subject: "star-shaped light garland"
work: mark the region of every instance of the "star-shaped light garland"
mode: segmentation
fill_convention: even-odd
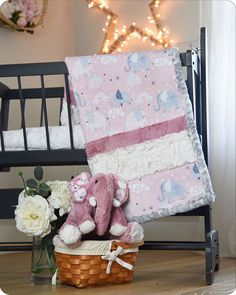
[[[108,53],[113,53],[116,49],[119,53],[128,41],[133,36],[139,39],[142,39],[143,43],[147,40],[151,41],[151,46],[165,47],[169,47],[173,41],[169,39],[169,32],[166,28],[162,26],[160,19],[160,15],[158,11],[160,4],[163,0],[153,0],[149,5],[149,7],[151,14],[148,18],[149,23],[154,24],[157,30],[157,35],[149,28],[142,29],[135,24],[137,23],[133,23],[128,27],[124,25],[120,34],[119,31],[116,27],[118,20],[118,15],[113,12],[109,7],[106,0],[86,0],[88,3],[88,7],[91,8],[93,7],[99,9],[107,15],[106,28],[102,28],[105,34],[103,42],[100,51],[101,54]]]

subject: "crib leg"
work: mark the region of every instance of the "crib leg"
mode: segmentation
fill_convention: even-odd
[[[219,270],[219,249],[218,232],[214,230],[212,230],[209,234],[208,232],[206,243],[206,282],[209,286],[210,285],[214,282],[214,272]]]
[[[211,208],[210,206],[206,206],[206,211],[204,216],[205,220],[205,230],[206,254],[206,282],[209,286],[210,285],[214,282],[214,273],[219,270],[219,242],[218,231],[214,230],[212,230],[211,215]]]

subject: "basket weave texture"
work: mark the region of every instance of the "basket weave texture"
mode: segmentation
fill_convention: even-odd
[[[90,286],[94,286],[108,284],[114,284],[127,283],[132,281],[134,272],[134,268],[131,270],[126,269],[115,261],[112,262],[110,274],[107,274],[106,272],[108,261],[102,259],[101,255],[74,255],[55,252],[57,264],[59,272],[59,278],[62,283],[71,285],[75,286],[79,288],[84,288]],[[129,263],[134,267],[136,262],[137,252],[133,252],[131,253],[127,253],[117,256],[125,262]],[[113,242],[111,250],[116,250],[119,246],[125,249],[137,247],[137,244],[135,245],[126,244],[121,242]]]

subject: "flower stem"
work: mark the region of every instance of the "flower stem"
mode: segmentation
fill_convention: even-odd
[[[53,275],[55,271],[55,268],[52,264],[50,258],[47,247],[45,244],[44,247],[45,251],[48,264],[50,266],[50,270]]]
[[[23,174],[21,173],[19,173],[20,178],[21,177],[23,184],[25,190],[27,195],[30,196],[29,192],[28,192],[26,184],[24,178],[23,179]]]

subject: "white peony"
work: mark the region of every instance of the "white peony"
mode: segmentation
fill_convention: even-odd
[[[25,200],[28,196],[25,190],[24,190],[19,194],[18,199],[18,204],[19,204],[25,201]],[[27,190],[29,189],[28,187]]]
[[[65,214],[70,212],[72,205],[72,199],[69,188],[69,185],[67,181],[61,181],[58,180],[54,181],[48,181],[47,184],[50,188],[51,190],[51,194],[47,199],[49,203],[50,207],[54,208],[55,209],[59,209],[59,215],[62,216]]]
[[[43,237],[50,233],[51,229],[50,221],[52,221],[53,217],[52,213],[49,207],[47,200],[41,196],[37,195],[24,197],[24,191],[19,198],[19,202],[16,208],[15,213],[16,226],[18,230],[25,233],[29,236],[39,236]]]

